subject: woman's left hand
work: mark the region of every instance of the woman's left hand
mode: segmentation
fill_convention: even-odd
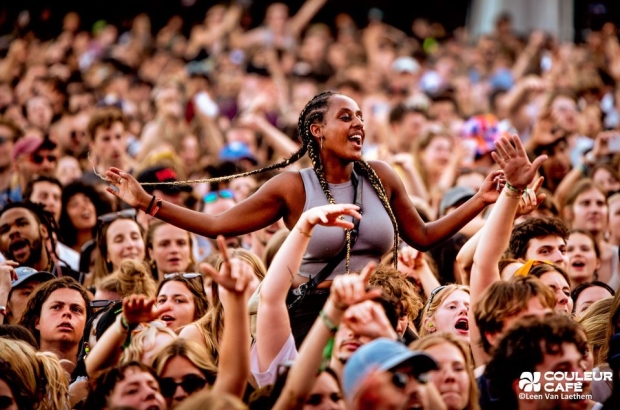
[[[511,139],[503,137],[495,142],[496,151],[492,152],[492,157],[500,166],[503,170],[507,182],[517,189],[522,190],[532,183],[541,164],[548,158],[545,154],[538,157],[531,163],[520,139],[517,135],[512,135]]]
[[[487,205],[492,204],[496,202],[505,184],[506,180],[504,176],[504,172],[500,170],[493,171],[486,177],[477,194],[483,201]]]

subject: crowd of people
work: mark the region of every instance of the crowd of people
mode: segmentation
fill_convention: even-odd
[[[104,22],[84,28],[77,13],[68,13],[52,40],[43,40],[18,22],[0,64],[0,405],[8,409],[447,409],[617,409],[620,403],[620,32],[611,22],[590,31],[584,43],[560,43],[548,32],[515,33],[509,15],[498,16],[494,32],[472,40],[463,28],[447,33],[440,24],[412,17],[411,31],[404,32],[374,18],[361,28],[345,10],[329,22],[313,21],[327,0],[307,0],[293,16],[284,3],[272,3],[258,27],[248,23],[248,2],[212,5],[202,23],[190,28],[176,15],[160,30],[153,30],[147,13],[136,16],[127,32]]]

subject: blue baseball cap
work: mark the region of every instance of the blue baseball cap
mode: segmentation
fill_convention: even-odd
[[[36,269],[29,267],[22,266],[14,269],[18,277],[16,280],[12,281],[12,288],[14,289],[18,287],[27,281],[35,279],[41,282],[45,282],[49,280],[56,278],[52,273],[45,271],[37,271]]]
[[[219,154],[219,160],[224,161],[236,162],[242,159],[247,159],[255,165],[257,164],[257,160],[247,144],[237,141],[233,141],[224,146],[221,150]]]
[[[406,346],[399,342],[385,338],[379,338],[362,346],[350,357],[344,369],[343,380],[343,391],[346,399],[352,399],[355,393],[361,384],[371,371],[376,370],[389,370],[397,367],[403,364],[411,364],[414,369],[414,376],[418,379],[420,375],[439,368],[434,359],[425,353],[417,351],[409,350]]]

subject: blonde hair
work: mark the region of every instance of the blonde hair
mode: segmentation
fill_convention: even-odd
[[[144,295],[148,297],[154,297],[157,292],[157,285],[151,275],[147,265],[143,262],[129,259],[125,259],[121,263],[119,267],[111,274],[103,278],[96,287],[100,290],[115,292],[122,298],[133,294]]]
[[[8,384],[18,402],[20,408],[31,408],[39,410],[52,410],[70,408],[68,397],[69,378],[61,366],[58,358],[52,352],[38,352],[30,345],[22,341],[0,338],[0,359],[8,365],[9,369],[0,372],[0,378],[13,376],[17,379]]]
[[[432,298],[431,303],[427,302],[423,310],[422,317],[420,323],[420,336],[421,338],[431,334],[431,333],[425,325],[425,320],[433,317],[436,311],[443,303],[449,295],[456,291],[460,290],[470,294],[469,286],[457,284],[450,284],[439,290],[437,292]]]
[[[122,364],[127,364],[134,361],[143,362],[143,357],[145,352],[153,348],[155,343],[156,337],[161,333],[169,335],[174,339],[178,338],[177,334],[167,327],[165,326],[155,326],[148,324],[143,324],[142,329],[134,332],[131,339],[130,344],[122,353],[119,363]],[[145,364],[150,365],[150,363],[146,363]]]
[[[153,358],[152,368],[154,369],[158,377],[162,375],[165,367],[170,360],[176,357],[183,357],[187,359],[203,373],[208,380],[213,381],[214,377],[217,373],[217,367],[209,358],[209,356],[204,346],[195,341],[182,338],[177,338],[158,351]]]
[[[594,367],[605,362],[607,354],[607,349],[603,349],[607,344],[608,340],[606,335],[607,333],[607,327],[613,300],[612,296],[604,299],[597,301],[588,307],[583,316],[579,318],[578,323],[582,326],[587,338],[589,346],[593,356],[594,362]]]
[[[419,339],[411,343],[409,346],[410,350],[424,351],[428,348],[446,343],[451,344],[459,350],[463,357],[469,380],[469,398],[466,410],[478,410],[480,409],[478,397],[479,395],[476,380],[473,371],[474,366],[471,356],[471,348],[463,342],[457,339],[454,334],[447,332],[438,332]]]
[[[205,344],[213,362],[217,364],[219,360],[220,341],[223,333],[224,320],[223,313],[223,306],[218,295],[218,285],[212,281],[211,288],[212,303],[207,313],[195,323],[196,326],[204,338]],[[229,249],[229,257],[234,258],[238,258],[252,266],[254,274],[261,281],[263,280],[266,272],[264,265],[260,258],[253,253],[241,248],[236,249]],[[224,260],[219,255],[215,262],[214,268],[219,271]]]

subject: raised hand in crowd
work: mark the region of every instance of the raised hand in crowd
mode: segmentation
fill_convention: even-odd
[[[8,323],[8,318],[7,316],[9,312],[7,310],[9,299],[9,295],[11,291],[12,287],[12,282],[18,279],[17,273],[15,272],[15,268],[19,266],[19,263],[9,260],[7,260],[0,264],[0,305],[5,307],[4,311],[0,313],[0,323]]]
[[[528,186],[533,180],[541,164],[547,159],[547,155],[542,155],[534,159],[531,163],[525,149],[519,137],[514,133],[510,138],[502,137],[495,142],[496,147],[496,151],[492,152],[492,157],[500,166],[504,172],[504,177],[509,185],[521,191]]]
[[[246,292],[250,283],[255,276],[250,265],[237,258],[230,258],[226,247],[225,238],[222,236],[218,236],[217,241],[218,246],[224,261],[219,271],[218,271],[208,264],[204,263],[200,265],[201,271],[212,278],[217,284],[229,292],[242,295]]]
[[[172,309],[169,305],[163,306],[160,308],[157,307],[155,298],[149,298],[143,295],[134,295],[129,296],[123,300],[123,310],[119,318],[122,322],[123,319],[131,326],[139,325],[141,323],[147,323],[158,319],[162,315],[172,310]]]
[[[423,253],[409,246],[404,246],[399,250],[398,261],[398,269],[409,278],[413,280],[423,291],[427,299],[433,290],[441,285],[433,273]]]
[[[343,318],[343,322],[355,335],[367,337],[371,339],[376,339],[382,337],[394,340],[398,340],[398,335],[390,323],[383,308],[373,301],[368,300],[351,306],[347,309]]]

